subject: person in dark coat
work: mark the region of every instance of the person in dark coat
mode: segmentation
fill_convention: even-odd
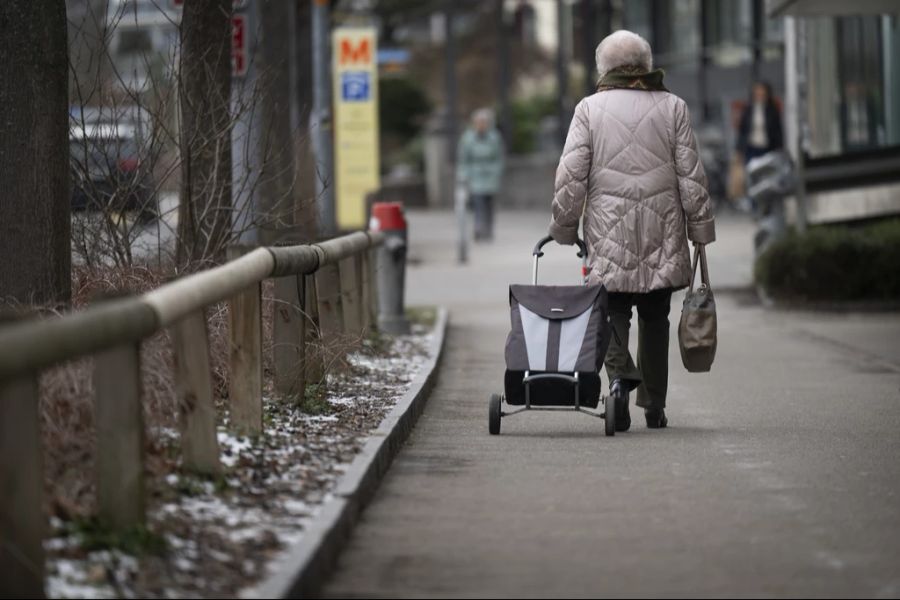
[[[781,116],[773,98],[771,87],[768,83],[760,81],[755,83],[752,88],[751,101],[742,115],[739,124],[737,149],[742,155],[745,164],[754,158],[761,156],[769,152],[783,148],[783,133]]]

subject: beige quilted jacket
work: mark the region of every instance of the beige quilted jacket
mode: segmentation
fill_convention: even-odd
[[[550,233],[558,243],[572,244],[577,237],[579,221],[583,217],[583,235],[588,248],[591,283],[603,283],[610,292],[647,292],[658,289],[686,287],[690,282],[691,268],[688,240],[698,243],[711,243],[716,237],[705,172],[700,161],[687,107],[683,100],[668,92],[625,89],[611,89],[584,98],[577,106],[556,174]]]

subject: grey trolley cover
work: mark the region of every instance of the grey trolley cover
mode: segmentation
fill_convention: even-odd
[[[607,293],[604,285],[570,286],[526,285],[511,285],[509,289],[511,328],[505,347],[506,373],[505,383],[507,402],[511,404],[524,404],[524,385],[522,381],[526,372],[532,375],[543,373],[579,374],[580,404],[596,408],[599,397],[599,370],[602,365],[609,341],[609,330],[607,318]],[[563,380],[555,381],[543,380],[531,384],[531,403],[538,405],[573,405],[572,385]]]

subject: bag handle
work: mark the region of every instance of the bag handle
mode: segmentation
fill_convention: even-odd
[[[701,284],[711,291],[711,287],[709,277],[707,259],[705,249],[705,244],[701,244],[695,243],[690,288],[690,292],[694,292],[694,285],[696,277],[697,267],[699,261],[701,272]]]

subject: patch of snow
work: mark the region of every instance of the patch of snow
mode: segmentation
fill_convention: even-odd
[[[77,538],[69,536],[71,537],[54,537],[46,539],[43,544],[44,549],[48,552],[61,551],[78,546],[79,542]]]
[[[300,419],[307,422],[337,422],[339,418],[335,415],[301,415]]]
[[[299,515],[308,515],[310,511],[309,505],[304,501],[292,498],[288,498],[282,503],[285,510],[292,514]]]
[[[249,438],[235,436],[225,431],[221,430],[217,432],[217,438],[220,448],[220,459],[223,465],[230,468],[235,466],[241,454],[251,448],[252,444]]]
[[[168,556],[153,571],[156,585],[162,581],[166,587],[147,594],[138,582],[151,576],[145,570],[153,565],[116,552],[92,553],[80,560],[58,555],[77,548],[78,539],[64,536],[65,523],[54,523],[54,530],[62,533],[46,542],[50,555],[47,591],[54,597],[117,597],[104,577],[94,585],[98,575],[110,575],[120,593],[126,596],[198,597],[219,596],[252,584],[303,539],[305,531],[331,497],[335,484],[372,432],[405,392],[429,358],[433,335],[394,337],[385,356],[375,355],[371,349],[349,355],[350,371],[328,375],[328,414],[311,415],[266,396],[262,404],[267,418],[263,437],[256,439],[233,435],[222,427],[217,433],[221,460],[227,471],[219,489],[212,481],[171,473],[162,478],[171,489],[163,501],[148,512],[148,528],[165,536]],[[178,434],[174,429],[159,429],[156,434],[177,444]],[[210,564],[229,565],[227,573],[211,577]],[[171,498],[171,490],[184,492]]]
[[[327,400],[330,404],[347,406],[351,406],[362,400],[355,397],[329,397]]]
[[[193,571],[196,566],[194,562],[182,556],[175,557],[174,564],[175,568],[181,571]]]

